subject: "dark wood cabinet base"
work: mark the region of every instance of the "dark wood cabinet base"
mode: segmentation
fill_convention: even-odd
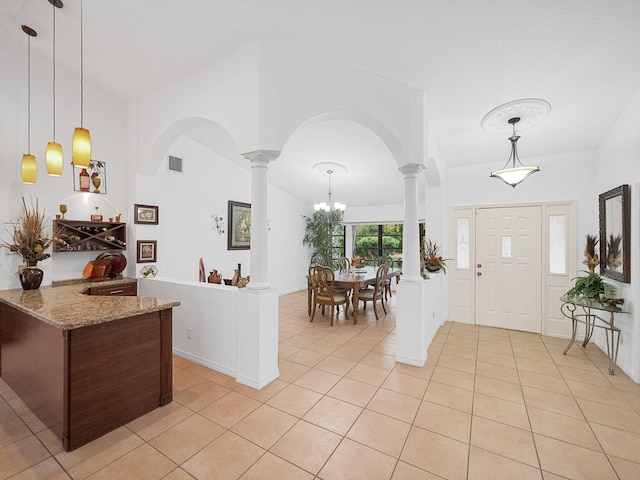
[[[61,330],[6,304],[0,304],[0,374],[5,381],[34,413],[61,439],[65,450],[72,450],[97,438],[172,400],[172,310],[168,309],[70,330]]]

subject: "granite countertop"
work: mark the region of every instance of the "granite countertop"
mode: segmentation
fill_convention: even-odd
[[[134,282],[138,280],[129,278],[98,282],[72,281],[58,282],[54,285],[41,287],[36,290],[26,291],[22,289],[0,290],[0,302],[5,303],[38,319],[57,328],[64,330],[69,330],[158,311],[178,306],[180,301],[138,296],[110,296],[88,295],[81,293],[92,287]]]

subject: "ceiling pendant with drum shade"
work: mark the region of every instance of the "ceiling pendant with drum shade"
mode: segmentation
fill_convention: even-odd
[[[80,66],[81,88],[81,118],[80,127],[76,127],[73,135],[72,146],[72,161],[74,166],[84,168],[88,167],[91,159],[91,140],[89,130],[85,129],[83,125],[84,97],[84,80],[83,57],[83,1],[81,0],[80,19]]]
[[[62,8],[63,4],[61,0],[48,0],[53,6],[53,96],[53,141],[48,143],[45,156],[48,175],[57,177],[61,176],[63,168],[63,154],[61,144],[56,142],[55,128],[56,118],[56,100],[55,96],[56,92],[56,73],[56,23],[55,18],[56,8]]]
[[[509,137],[511,144],[511,152],[508,160],[503,169],[491,172],[490,177],[497,178],[514,188],[530,175],[539,171],[539,167],[528,167],[523,165],[519,158],[517,150],[517,142],[521,138],[516,132],[516,124],[522,129],[533,126],[545,119],[551,111],[551,105],[545,100],[537,98],[527,98],[508,102],[493,109],[484,116],[481,122],[482,128],[491,133],[503,134],[512,131],[511,137]]]
[[[514,117],[507,120],[513,127],[513,134],[509,139],[511,143],[511,153],[506,165],[502,170],[495,171],[491,173],[490,177],[499,178],[507,184],[515,188],[520,183],[528,176],[539,171],[539,167],[525,167],[520,161],[517,151],[517,142],[520,137],[516,133],[515,126],[520,121],[520,117]],[[517,162],[519,166],[516,166],[516,160]],[[511,164],[511,168],[507,167]]]
[[[21,165],[21,174],[23,183],[28,184],[33,184],[36,182],[37,174],[37,165],[35,156],[30,153],[30,113],[31,99],[30,95],[31,79],[31,37],[37,36],[37,32],[31,28],[25,25],[22,25],[22,31],[28,35],[28,153],[23,155]]]
[[[314,204],[314,211],[323,211],[327,212],[332,211],[344,212],[346,209],[346,205],[339,202],[332,202],[331,179],[331,175],[335,174],[339,176],[346,174],[347,170],[345,166],[332,162],[325,162],[314,165],[313,169],[316,174],[321,174],[325,173],[329,175],[329,180],[328,203],[323,202]]]

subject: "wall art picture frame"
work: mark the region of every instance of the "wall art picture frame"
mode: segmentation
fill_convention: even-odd
[[[157,261],[157,240],[137,240],[136,257],[136,263],[151,263]]]
[[[83,191],[91,193],[103,194],[107,194],[106,169],[106,164],[104,161],[92,160],[89,161],[89,166],[85,168],[73,168],[73,173],[74,191]],[[87,190],[85,183],[81,188],[80,179],[80,175],[83,171],[85,169],[89,177],[89,185]]]
[[[251,204],[233,201],[228,201],[228,217],[229,221],[228,228],[228,250],[249,250],[251,238]]]
[[[624,184],[599,195],[599,214],[600,274],[604,277],[610,278],[625,283],[631,283],[631,189],[629,184]]]
[[[158,216],[159,210],[158,206],[149,205],[135,204],[134,207],[134,224],[147,224],[158,225]]]

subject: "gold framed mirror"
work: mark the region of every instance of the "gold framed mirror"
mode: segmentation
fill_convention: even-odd
[[[631,249],[630,228],[630,208],[630,185],[622,185],[609,191],[599,195],[599,220],[600,252],[600,275],[626,283],[630,283],[630,253]]]

